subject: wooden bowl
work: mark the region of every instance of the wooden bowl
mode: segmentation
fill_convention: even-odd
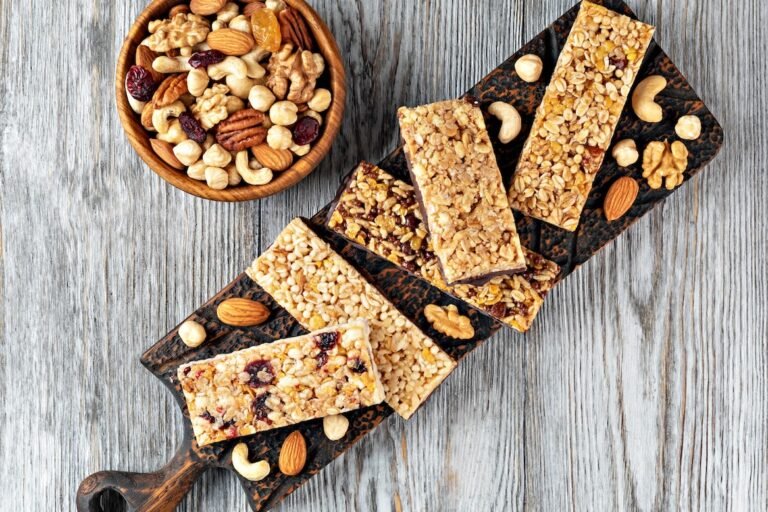
[[[136,48],[148,35],[147,25],[151,20],[165,18],[172,7],[186,2],[182,0],[154,0],[139,16],[131,28],[122,47],[118,60],[115,83],[117,107],[120,119],[131,144],[145,163],[157,174],[172,185],[188,193],[205,199],[228,202],[236,202],[257,199],[273,195],[296,184],[313,171],[330,150],[333,141],[339,132],[344,112],[346,95],[346,76],[339,49],[333,36],[324,22],[313,9],[302,0],[284,0],[303,16],[316,41],[319,50],[326,62],[326,71],[320,82],[331,91],[333,98],[330,108],[323,114],[324,118],[321,136],[314,142],[310,153],[294,162],[293,166],[284,172],[276,173],[274,181],[262,186],[253,186],[245,184],[223,190],[212,190],[205,182],[192,179],[183,171],[176,170],[164,162],[152,149],[149,140],[151,135],[141,125],[139,116],[133,112],[126,97],[125,80],[127,72],[134,63]]]

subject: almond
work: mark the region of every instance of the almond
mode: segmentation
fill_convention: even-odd
[[[295,476],[299,474],[305,466],[307,455],[306,441],[299,431],[294,431],[286,438],[282,446],[279,456],[279,468],[282,473],[288,476]]]
[[[157,58],[158,54],[148,47],[142,44],[137,47],[135,58],[136,64],[144,68],[149,71],[153,79],[157,84],[164,80],[165,76],[161,73],[155,70],[152,66],[153,61]]]
[[[246,4],[243,10],[243,15],[250,17],[255,11],[263,9],[266,7],[264,2],[258,1],[254,1]]]
[[[244,32],[233,29],[226,28],[213,31],[208,34],[207,42],[212,49],[217,50],[226,55],[233,56],[242,56],[249,52],[253,49],[255,42],[252,36]]]
[[[293,160],[293,153],[289,150],[278,150],[274,149],[267,144],[262,144],[251,148],[254,156],[261,165],[270,169],[273,171],[283,171],[291,167]]]
[[[265,306],[258,302],[242,298],[234,298],[223,301],[217,308],[217,317],[224,323],[232,326],[241,327],[247,327],[259,325],[263,323],[268,319],[270,312]]]
[[[639,191],[639,187],[637,183],[633,178],[625,176],[618,179],[611,186],[604,200],[604,212],[607,220],[612,221],[621,218],[629,210],[636,200]]]
[[[148,130],[155,131],[154,124],[153,126],[152,119],[154,111],[154,106],[152,101],[148,101],[142,111],[141,118],[141,123],[144,128]]]
[[[214,14],[221,10],[226,4],[228,0],[191,0],[190,5],[190,10],[195,14],[205,16]]]
[[[180,162],[173,152],[173,146],[167,142],[152,138],[150,139],[150,143],[155,153],[166,163],[170,166],[178,170],[182,170],[185,166]]]

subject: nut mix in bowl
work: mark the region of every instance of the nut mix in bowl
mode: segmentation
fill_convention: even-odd
[[[344,99],[344,78],[335,43],[317,16],[302,0],[235,2],[220,0],[192,0],[189,5],[157,0],[137,22],[144,31],[135,42],[135,51],[127,41],[118,69],[118,106],[131,142],[149,166],[174,185],[198,196],[220,200],[243,200],[266,196],[294,184],[310,172],[327,152],[339,128]]]

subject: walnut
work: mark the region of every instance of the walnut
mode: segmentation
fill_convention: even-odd
[[[676,141],[671,144],[666,140],[664,142],[656,141],[649,143],[644,152],[643,159],[643,177],[647,179],[648,185],[653,189],[660,189],[663,181],[666,188],[672,190],[684,182],[684,173],[688,165],[688,150],[682,142]]]
[[[190,109],[196,119],[200,122],[204,129],[209,130],[229,116],[228,104],[231,96],[228,96],[229,88],[222,84],[214,84],[213,87],[206,89],[202,95],[196,99],[196,103]]]
[[[429,320],[435,330],[453,338],[466,340],[474,337],[475,333],[474,329],[469,318],[459,314],[457,307],[453,305],[442,307],[433,304],[425,307],[424,314],[428,321]]]
[[[157,20],[151,21],[147,27],[151,35],[141,43],[156,52],[168,52],[174,49],[194,46],[205,41],[210,31],[209,21],[195,14],[179,13],[171,19]]]
[[[293,44],[285,44],[280,51],[271,56],[268,66],[270,74],[267,85],[280,100],[287,99],[297,104],[306,103],[312,99],[316,86],[317,79],[321,76],[325,68],[325,62],[322,56],[309,51],[295,50]]]

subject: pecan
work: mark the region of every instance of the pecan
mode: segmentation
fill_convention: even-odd
[[[182,96],[188,93],[187,78],[187,73],[183,73],[170,76],[163,81],[158,88],[155,93],[152,100],[153,104],[157,108],[163,107],[171,104],[178,100]]]
[[[303,17],[292,7],[287,7],[280,12],[278,16],[283,37],[283,42],[290,42],[300,49],[312,51],[314,47],[314,41]]]
[[[235,152],[242,151],[261,144],[266,138],[267,131],[263,124],[265,117],[263,113],[253,109],[244,109],[229,116],[227,120],[223,121],[218,125],[216,137],[217,142],[227,150]]]

